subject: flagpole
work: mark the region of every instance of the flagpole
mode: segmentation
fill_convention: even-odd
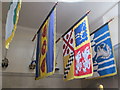
[[[46,21],[49,17],[52,12],[55,8],[57,6],[58,2],[56,3],[55,4],[51,10],[48,15],[45,19],[44,21],[37,32],[34,36],[32,40],[33,41],[34,41],[37,35],[40,31]]]
[[[92,11],[90,9],[89,12],[88,10],[84,16],[83,16],[72,26],[59,38],[56,40],[56,43],[58,43],[61,39],[63,37],[76,25],[77,24],[86,16]]]
[[[90,36],[96,32],[101,28],[103,27],[114,20],[114,18],[111,19],[101,26],[90,34]]]

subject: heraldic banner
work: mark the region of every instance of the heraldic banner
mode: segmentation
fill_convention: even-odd
[[[93,70],[92,57],[91,52],[92,54],[91,48],[90,39],[88,23],[88,18],[86,15],[82,20],[75,25],[63,38],[63,51],[64,67],[64,80],[69,80],[79,78],[83,78],[88,77],[93,75]]]
[[[13,38],[16,30],[17,29],[17,25],[19,17],[19,13],[21,8],[21,0],[11,0],[12,2],[10,4],[9,9],[7,15],[6,25],[5,30],[6,28],[5,35],[5,48],[8,49],[11,41],[12,41]]]
[[[37,38],[37,42],[36,57],[36,80],[37,80],[46,76],[52,75],[54,73],[55,69],[55,57],[56,49],[55,42],[56,38],[55,40],[56,36],[55,38],[56,34],[56,7],[51,13],[50,15],[44,24],[41,30],[38,34]]]
[[[113,50],[111,41],[109,28],[108,23],[104,25],[94,33],[91,35],[92,50],[93,60],[93,66],[94,72],[92,77],[89,78],[100,78],[104,77],[111,76],[115,75],[117,73],[115,59],[113,54]]]

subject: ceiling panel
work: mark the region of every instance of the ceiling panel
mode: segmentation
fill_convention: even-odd
[[[71,3],[67,3],[59,2],[57,6],[57,33],[63,33],[68,29],[80,18],[84,15],[86,11],[91,10],[91,13],[89,15],[89,21],[90,25],[94,25],[94,23],[97,23],[101,18],[110,8],[114,6],[116,2],[81,2]],[[21,7],[19,22],[18,24],[25,27],[35,28],[37,30],[40,26],[44,20],[55,3],[51,2],[23,2],[22,5],[22,9]],[[4,2],[3,5],[3,10],[2,8],[3,12],[2,14],[3,16],[3,23],[5,23],[6,19],[6,15],[8,8],[9,3],[8,2]]]

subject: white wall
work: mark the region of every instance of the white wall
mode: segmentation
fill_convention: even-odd
[[[60,78],[58,77],[46,78],[38,80],[35,80],[34,77],[33,77],[26,75],[27,76],[23,75],[16,75],[12,74],[11,76],[7,74],[8,75],[4,75],[3,78],[3,88],[81,88],[81,84],[80,80],[74,80],[66,82],[64,81],[63,80],[60,76]],[[57,76],[59,76],[58,74]]]
[[[31,40],[34,34],[34,30],[30,28],[26,28],[24,27],[18,26],[16,32],[15,31],[15,36],[10,44],[10,47],[7,54],[7,58],[9,59],[9,65],[5,70],[4,68],[3,72],[14,72],[18,73],[16,72],[23,73],[27,73],[32,72],[34,71],[29,71],[29,68],[28,67],[30,63],[32,55],[34,44]],[[3,31],[5,31],[4,26],[6,25],[3,25]],[[3,53],[5,54],[5,49],[3,49]],[[3,40],[3,47],[4,45],[4,41],[6,40]],[[3,57],[4,59],[4,54]]]
[[[101,27],[99,26],[103,25],[103,18],[101,17],[99,18],[97,18],[99,19],[89,25],[89,27],[90,33],[91,33],[97,29],[99,28],[97,27]],[[88,20],[89,20],[89,19],[88,18]]]
[[[64,71],[63,64],[63,41],[61,39],[56,45],[57,49],[56,50],[56,56],[57,60],[56,58],[57,64],[57,66],[60,68],[59,73],[62,74],[64,73],[63,69]],[[57,40],[61,35],[63,34],[57,34]]]
[[[0,0],[0,72],[3,72],[1,71],[2,69],[1,69],[1,61],[2,61],[2,4]],[[2,76],[0,75],[0,89],[2,88]],[[0,73],[0,74],[2,74]]]
[[[119,41],[118,43],[118,4],[115,6],[103,16],[103,19],[104,23],[108,21],[112,18],[114,18],[114,20],[113,21],[109,23],[109,27],[111,35],[112,42],[113,46],[119,43],[120,43]]]

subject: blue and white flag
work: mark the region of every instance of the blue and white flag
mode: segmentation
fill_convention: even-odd
[[[117,74],[115,59],[114,57],[112,45],[111,41],[109,28],[108,23],[106,24],[96,31],[96,32],[91,35],[91,40],[92,50],[93,60],[93,64],[94,72],[92,77],[89,78],[97,78],[101,77],[101,78],[103,77],[112,76],[116,74]]]

